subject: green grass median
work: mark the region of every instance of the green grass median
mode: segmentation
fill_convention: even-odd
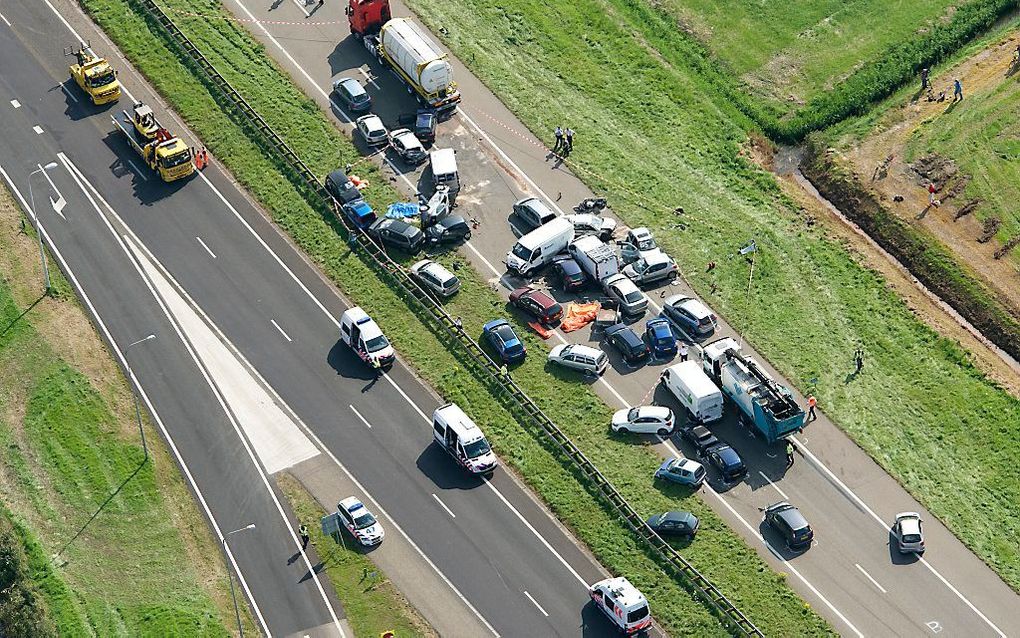
[[[408,315],[407,306],[349,251],[334,227],[301,197],[278,167],[216,103],[207,90],[124,0],[83,0],[86,7],[131,60],[146,75],[210,148],[216,160],[223,163],[269,212],[273,219],[342,289],[377,318],[407,360],[448,399],[461,403],[488,433],[499,453],[513,466],[609,570],[627,576],[650,597],[656,617],[673,633],[707,636],[725,633],[707,609],[664,572],[636,543],[632,535],[592,497],[558,458],[539,442],[540,437],[522,428],[424,325]],[[562,380],[545,372],[538,339],[528,336],[534,357],[514,374],[552,418],[572,436],[643,515],[679,508],[692,510],[704,521],[699,541],[684,549],[684,555],[760,626],[785,635],[818,635],[832,632],[826,623],[773,571],[699,499],[679,490],[660,491],[651,487],[651,474],[658,463],[653,451],[633,441],[608,437],[608,407],[592,392],[573,380]],[[319,176],[357,155],[352,145],[294,85],[240,25],[208,16],[225,15],[217,3],[181,0],[161,6],[207,16],[201,19],[178,19],[181,29]],[[475,334],[486,320],[506,313],[501,300],[476,273],[467,268],[459,271],[466,284],[450,307]],[[385,178],[367,162],[358,165],[358,173],[373,184],[366,195],[377,209],[400,198]]]

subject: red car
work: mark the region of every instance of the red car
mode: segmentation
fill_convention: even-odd
[[[511,303],[536,318],[542,323],[547,325],[556,323],[561,318],[563,313],[561,305],[547,293],[529,286],[525,286],[514,290],[509,297]]]

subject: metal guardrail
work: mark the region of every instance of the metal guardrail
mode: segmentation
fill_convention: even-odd
[[[420,287],[404,268],[392,260],[380,246],[364,233],[349,224],[323,184],[300,158],[213,66],[153,0],[129,0],[140,6],[166,33],[229,104],[280,158],[299,181],[297,185],[313,193],[328,209],[347,234],[349,246],[358,251],[367,264],[396,286],[397,292],[426,322],[441,340],[461,346],[468,357],[468,363],[508,410],[527,419],[532,426],[538,426],[559,451],[568,458],[587,480],[590,489],[616,512],[666,570],[674,575],[715,612],[726,627],[736,636],[765,636],[752,622],[706,578],[647,525],[644,520],[598,469],[518,385],[509,375],[504,375],[474,339],[469,336],[433,297]]]

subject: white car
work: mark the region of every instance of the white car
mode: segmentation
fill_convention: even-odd
[[[390,147],[406,162],[413,165],[419,165],[425,162],[428,158],[428,154],[420,141],[410,129],[399,129],[390,133],[389,139]]]
[[[356,121],[356,127],[366,143],[370,146],[379,146],[387,143],[389,135],[387,129],[378,115],[373,114],[369,114],[359,117]]]
[[[617,243],[621,248],[621,253],[624,263],[630,263],[637,260],[645,253],[657,249],[657,244],[653,235],[649,229],[645,227],[638,227],[628,231],[624,240]]]
[[[626,433],[658,434],[662,436],[668,436],[674,431],[674,414],[668,407],[652,405],[619,410],[613,415],[611,425],[613,432]]]
[[[919,514],[915,512],[904,512],[897,514],[893,530],[897,540],[898,549],[900,553],[910,553],[923,554],[925,550],[925,546],[923,538],[922,521]]]
[[[575,239],[586,236],[593,235],[603,241],[607,241],[611,238],[617,227],[617,223],[614,219],[588,213],[574,214],[564,216],[573,224],[575,231]]]
[[[442,297],[450,297],[460,290],[460,280],[440,263],[430,260],[423,260],[414,264],[410,269],[412,276],[416,279],[427,289]]]
[[[548,361],[591,375],[601,375],[609,365],[609,358],[605,353],[598,349],[578,344],[567,344],[554,347],[548,356]]]
[[[643,252],[641,257],[623,269],[623,273],[638,286],[646,285],[664,280],[672,280],[676,278],[678,270],[675,261],[659,249]]]
[[[363,546],[373,546],[382,542],[385,535],[381,525],[374,516],[360,500],[352,496],[342,500],[338,504],[338,511],[340,522],[355,539]]]
[[[624,314],[631,316],[641,316],[646,310],[649,302],[648,298],[637,286],[632,280],[622,273],[618,273],[603,280],[603,286],[607,295],[617,303]]]

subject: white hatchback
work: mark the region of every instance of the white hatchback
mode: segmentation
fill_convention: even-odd
[[[899,553],[912,553],[923,554],[925,550],[925,544],[923,539],[922,520],[917,512],[903,512],[896,515],[894,527],[894,534],[897,539],[898,549]]]
[[[661,436],[667,436],[672,434],[675,422],[673,413],[668,407],[652,405],[619,410],[613,415],[611,425],[613,432],[630,433],[657,434]]]
[[[359,117],[356,121],[356,127],[366,143],[371,146],[385,145],[388,141],[388,131],[379,116],[374,114],[369,114]]]

